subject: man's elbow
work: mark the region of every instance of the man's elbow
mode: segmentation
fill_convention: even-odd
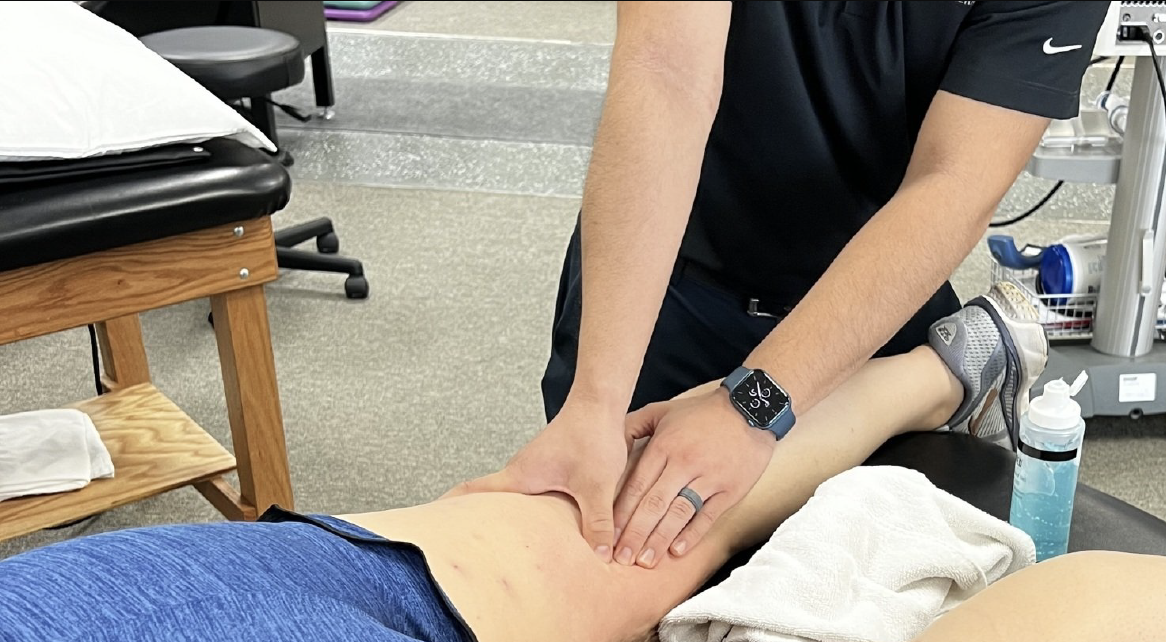
[[[691,108],[711,123],[719,107],[723,83],[723,65],[719,61],[699,60],[689,52],[681,54],[672,47],[638,46],[634,51],[626,53],[620,61],[620,71],[635,83],[651,83],[665,92],[674,105]]]

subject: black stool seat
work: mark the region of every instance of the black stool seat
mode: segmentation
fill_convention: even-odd
[[[47,181],[38,179],[26,186],[9,182],[0,189],[0,272],[185,233],[273,214],[283,208],[290,198],[291,182],[286,169],[266,153],[227,139],[215,139],[199,145],[206,153],[193,162],[142,168],[111,174],[103,170],[91,176],[74,171],[70,176]]]
[[[235,26],[202,26],[163,31],[141,37],[143,43],[222,99],[231,100],[269,94],[297,84],[304,79],[305,72],[303,58],[298,40],[287,33],[263,28]]]

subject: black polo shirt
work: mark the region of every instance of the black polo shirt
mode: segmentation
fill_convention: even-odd
[[[939,89],[983,102],[1052,118],[1068,118],[1077,115],[1081,82],[1108,2],[963,2],[936,0],[914,2],[734,2],[726,51],[723,95],[707,146],[697,194],[679,257],[698,264],[735,292],[769,299],[772,304],[794,304],[809,290],[851,238],[895,193],[903,178],[925,114]]]

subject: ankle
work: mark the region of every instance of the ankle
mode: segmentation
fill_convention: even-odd
[[[931,347],[927,346],[920,346],[911,351],[910,355],[917,360],[927,374],[926,380],[930,386],[931,394],[925,396],[929,401],[923,408],[919,423],[919,430],[933,430],[942,426],[949,421],[963,402],[966,391],[963,385]]]

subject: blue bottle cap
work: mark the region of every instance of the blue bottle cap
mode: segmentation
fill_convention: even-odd
[[[1063,294],[1072,293],[1074,278],[1071,259],[1067,250],[1063,245],[1051,245],[1044,252],[1041,259],[1040,272],[1040,277],[1043,294]]]

